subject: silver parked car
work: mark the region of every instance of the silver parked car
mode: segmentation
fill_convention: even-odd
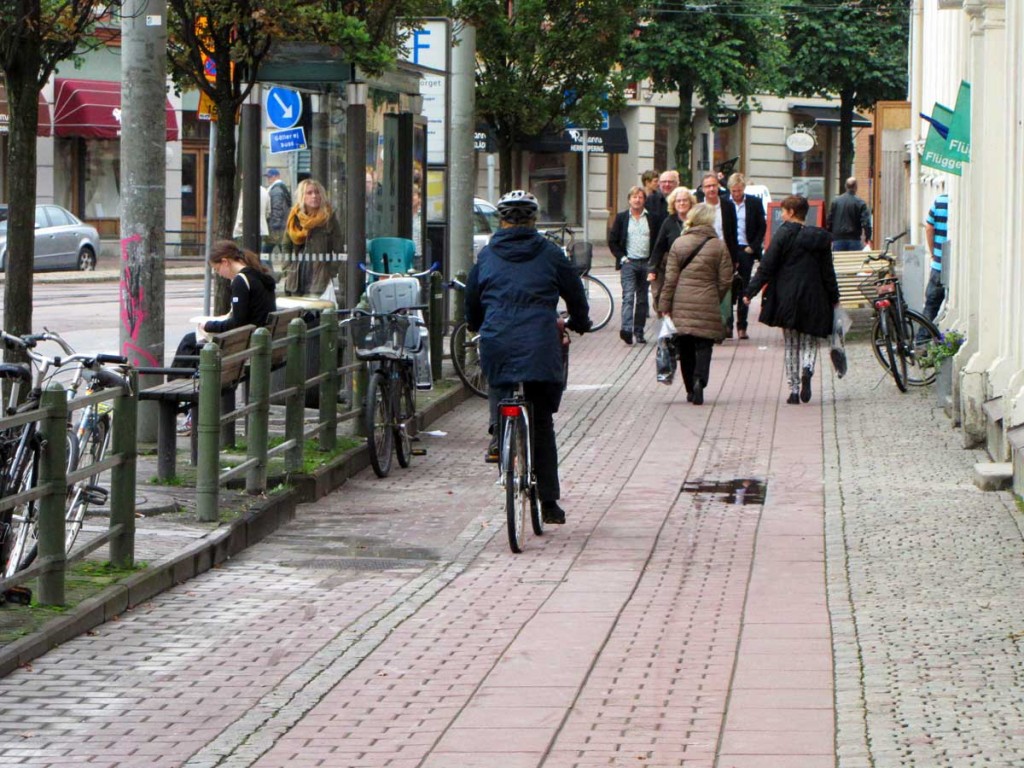
[[[89,270],[95,269],[101,242],[96,228],[83,222],[64,208],[53,204],[40,204],[35,207],[35,237],[34,270],[72,269]],[[0,206],[3,210],[0,214],[0,271],[5,270],[7,262],[7,206]]]
[[[491,235],[499,229],[499,219],[497,209],[492,203],[480,198],[474,198],[473,233],[473,246],[474,260],[482,248],[489,242]]]

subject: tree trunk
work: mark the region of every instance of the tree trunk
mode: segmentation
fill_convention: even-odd
[[[839,177],[837,185],[839,194],[845,192],[845,180],[853,175],[854,142],[853,137],[854,92],[845,89],[841,94],[839,137]]]
[[[40,52],[28,50],[28,39],[20,47],[17,63],[5,71],[10,116],[8,168],[10,185],[6,258],[3,266],[5,271],[3,330],[14,335],[30,333],[32,329],[35,208],[37,180],[38,76],[41,66]],[[5,360],[22,361],[27,358],[20,352],[5,350]]]
[[[679,89],[678,132],[677,140],[674,150],[675,167],[679,172],[682,184],[692,189],[693,185],[692,171],[693,123],[693,88],[691,82],[680,83]]]
[[[235,215],[235,166],[236,144],[234,118],[235,108],[233,103],[217,103],[220,118],[216,124],[216,137],[215,194],[213,240],[232,239]],[[214,275],[214,314],[223,314],[230,310],[230,282]],[[207,248],[212,248],[213,243],[209,243]]]

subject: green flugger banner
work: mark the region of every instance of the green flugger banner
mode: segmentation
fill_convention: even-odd
[[[970,125],[970,84],[962,80],[954,110],[936,102],[930,118],[922,115],[931,125],[925,144],[921,164],[955,175],[961,175],[963,164],[970,161],[971,130]]]

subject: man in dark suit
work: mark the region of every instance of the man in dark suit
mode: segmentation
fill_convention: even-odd
[[[616,268],[621,270],[622,306],[620,337],[626,345],[646,343],[644,329],[649,313],[647,267],[651,252],[657,233],[652,217],[645,208],[646,195],[643,187],[635,186],[628,191],[629,208],[615,215],[608,239],[608,245],[616,261]]]
[[[747,339],[748,316],[749,308],[741,299],[749,283],[755,261],[760,260],[766,231],[766,220],[764,208],[760,198],[745,194],[746,181],[741,173],[734,173],[728,178],[729,199],[723,202],[723,237],[729,250],[743,286],[732,298],[736,304],[735,323],[738,339]]]

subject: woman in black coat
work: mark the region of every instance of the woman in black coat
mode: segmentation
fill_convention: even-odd
[[[810,206],[803,196],[789,196],[781,202],[783,224],[773,236],[758,271],[749,284],[744,300],[747,304],[766,285],[759,319],[763,324],[784,329],[785,367],[790,391],[787,404],[807,403],[811,397],[811,387],[818,347],[818,338],[828,337],[832,333],[834,308],[839,303],[839,289],[833,266],[830,235],[825,230],[803,224]]]
[[[683,232],[688,213],[697,203],[693,193],[685,187],[675,187],[666,200],[671,214],[663,221],[656,238],[648,264],[648,281],[651,285],[652,295],[652,306],[657,307],[665,274],[665,257],[675,241]]]

